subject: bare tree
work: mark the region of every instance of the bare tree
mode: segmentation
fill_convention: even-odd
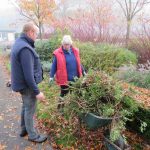
[[[149,2],[150,4],[150,0],[116,0],[119,5],[121,8],[126,19],[126,37],[125,46],[128,47],[128,44],[130,36],[131,25],[134,17],[144,8],[144,6],[148,4]]]
[[[39,29],[39,36],[41,40],[42,38],[42,34],[44,31],[43,24],[47,22],[47,21],[52,19],[52,12],[54,11],[55,5],[55,1],[53,0],[20,0],[22,1],[18,0],[16,2],[16,3],[18,10],[22,16],[23,16],[29,20],[34,22],[37,26]]]

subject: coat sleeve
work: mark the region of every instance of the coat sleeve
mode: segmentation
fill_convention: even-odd
[[[24,48],[20,53],[20,60],[23,71],[24,77],[27,84],[29,88],[33,89],[33,90],[36,96],[37,95],[40,93],[37,85],[34,78],[34,57],[31,51],[26,48]]]
[[[57,66],[57,60],[55,56],[54,56],[51,69],[49,75],[50,73],[50,78],[54,78],[55,72],[56,74]]]

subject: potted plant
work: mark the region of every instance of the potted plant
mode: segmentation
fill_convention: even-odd
[[[109,132],[109,139],[113,142],[118,139],[121,135],[122,132],[125,128],[125,124],[129,117],[130,116],[131,117],[133,113],[134,112],[138,110],[138,106],[136,102],[130,97],[129,92],[129,91],[123,89],[120,82],[113,79],[113,78],[102,72],[96,71],[90,71],[86,77],[78,79],[77,81],[70,86],[72,92],[66,97],[66,103],[65,112],[70,114],[77,115],[78,115],[81,120],[86,123],[89,128],[92,129],[97,129],[97,128],[111,124],[111,126]]]

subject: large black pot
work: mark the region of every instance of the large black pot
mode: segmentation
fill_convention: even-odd
[[[98,128],[104,127],[110,124],[111,124],[112,120],[115,119],[119,119],[117,117],[115,118],[106,118],[99,116],[96,115],[92,113],[84,113],[80,115],[80,119],[91,129],[95,129],[94,130]]]

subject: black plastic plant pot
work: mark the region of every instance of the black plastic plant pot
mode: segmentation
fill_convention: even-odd
[[[123,140],[122,135],[118,140],[117,139],[115,143],[114,143],[110,141],[107,137],[104,137],[104,142],[107,149],[108,150],[131,150],[131,147],[129,145],[125,144],[124,139]]]
[[[95,115],[92,113],[82,113],[84,114],[80,115],[80,119],[82,119],[82,120],[90,129],[94,129],[94,130],[98,128],[104,127],[110,124],[111,124],[111,123],[114,118],[106,118],[99,116]]]

